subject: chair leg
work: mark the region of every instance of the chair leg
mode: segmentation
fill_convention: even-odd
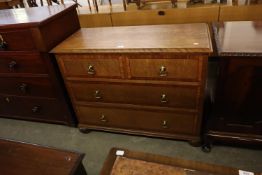
[[[90,12],[92,11],[91,7],[90,0],[87,0]]]

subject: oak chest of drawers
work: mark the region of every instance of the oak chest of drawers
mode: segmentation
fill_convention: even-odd
[[[0,10],[0,57],[0,116],[4,117],[40,121],[65,124],[68,125],[74,125],[75,121],[72,115],[72,111],[68,103],[63,86],[62,79],[52,55],[48,53],[54,46],[79,29],[79,24],[75,5],[62,5],[58,6],[44,7],[25,9]]]
[[[194,142],[199,140],[199,134],[201,122],[203,95],[205,83],[207,58],[212,49],[209,36],[208,28],[206,24],[182,24],[180,25],[165,25],[147,26],[119,27],[88,29],[82,29],[71,36],[66,40],[53,49],[68,90],[75,109],[81,130],[90,129],[102,130],[161,137],[188,140]]]

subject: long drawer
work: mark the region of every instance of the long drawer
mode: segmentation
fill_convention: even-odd
[[[128,109],[106,108],[94,107],[80,106],[76,106],[76,110],[78,117],[79,123],[89,125],[98,126],[102,126],[116,128],[128,129],[150,131],[161,132],[165,133],[188,134],[194,134],[195,130],[196,116],[195,114],[185,113],[160,112],[154,111],[145,111]]]
[[[17,74],[21,73],[26,74],[46,74],[47,72],[47,70],[45,66],[44,61],[40,54],[31,52],[32,53],[26,52],[28,53],[22,52],[24,53],[14,52],[2,52],[0,55],[0,76],[3,74]]]
[[[201,70],[202,62],[202,56],[182,55],[174,55],[176,56],[168,55],[157,55],[159,54],[151,55],[145,55],[131,55],[128,60],[129,66],[129,75],[131,79],[147,79],[168,80],[191,81],[200,81],[202,74]]]
[[[0,87],[0,94],[16,95],[23,96],[33,96],[48,97],[50,98],[55,97],[55,93],[49,78],[31,77],[26,78],[14,77],[0,77],[1,86]]]
[[[148,105],[168,107],[184,108],[189,109],[197,109],[199,90],[200,92],[199,86],[168,86],[147,84],[138,84],[110,83],[76,82],[68,82],[68,86],[71,90],[71,94],[72,93],[75,100],[80,101],[98,102],[109,103],[123,103],[127,104]]]
[[[30,119],[35,120],[50,121],[55,122],[56,120],[61,122],[64,116],[60,113],[61,107],[58,105],[60,104],[57,100],[53,100],[38,98],[27,98],[21,97],[5,96],[1,95],[0,98],[0,116],[15,118]]]
[[[69,54],[67,55],[57,55],[58,60],[60,63],[60,67],[65,75],[67,76],[74,77],[97,78],[120,78],[123,76],[122,69],[121,61],[120,57],[113,55],[106,55],[78,54]]]
[[[0,41],[1,45],[0,46],[0,50],[9,51],[19,51],[32,50],[36,50],[36,46],[33,39],[30,29],[16,29],[14,30],[0,30]]]

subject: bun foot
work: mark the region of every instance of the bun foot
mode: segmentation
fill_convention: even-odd
[[[194,147],[198,147],[201,146],[201,141],[198,139],[194,140],[190,140],[189,143],[189,144]]]
[[[82,133],[86,134],[91,132],[92,131],[86,128],[79,128],[79,131]]]

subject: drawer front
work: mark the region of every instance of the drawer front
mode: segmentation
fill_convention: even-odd
[[[132,129],[139,130],[160,132],[169,133],[194,134],[195,126],[195,122],[196,116],[193,114],[180,114],[168,112],[142,111],[137,110],[105,108],[80,106],[76,106],[79,123],[82,124],[110,127],[126,129]]]
[[[117,84],[91,83],[82,83],[72,82],[68,84],[74,96],[75,100],[80,101],[99,102],[108,103],[123,103],[127,104],[148,105],[168,107],[173,107],[191,109],[197,109],[197,102],[199,91],[199,86],[168,86],[150,85],[128,84]]]
[[[0,50],[13,51],[17,51],[32,50],[36,50],[36,45],[34,44],[34,40],[29,29],[23,29],[21,30],[11,30],[13,31],[0,30]]]
[[[122,74],[121,69],[121,63],[119,59],[120,58],[116,56],[104,55],[83,55],[79,54],[79,55],[75,54],[77,55],[58,55],[57,57],[60,64],[60,66],[65,75],[71,77],[77,77],[98,78],[104,78],[102,77],[111,78],[121,78]]]
[[[139,56],[129,56],[129,62],[130,70],[129,75],[131,79],[150,79],[167,80],[190,81],[200,81],[201,77],[202,57],[200,56],[190,56],[186,55],[182,56],[174,56],[148,55],[143,55]]]
[[[47,72],[43,59],[40,54],[34,53],[26,53],[22,54],[12,53],[7,53],[3,52],[5,53],[0,53],[0,75],[3,74],[9,74],[22,73],[29,74],[27,73],[38,74],[46,74]]]
[[[0,82],[1,84],[0,89],[0,93],[3,94],[13,95],[26,96],[33,96],[50,97],[55,97],[55,93],[53,89],[50,81],[49,78],[30,77],[30,78],[10,77],[8,78],[4,77],[0,77]]]
[[[13,118],[30,119],[34,120],[53,121],[60,121],[64,120],[62,115],[61,114],[61,108],[59,104],[59,101],[55,100],[42,99],[38,98],[25,98],[21,97],[3,96],[1,94],[0,99],[0,116],[10,117]]]

